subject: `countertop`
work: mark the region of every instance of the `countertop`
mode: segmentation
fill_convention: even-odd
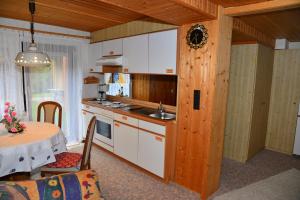
[[[176,123],[176,119],[170,120],[165,120],[153,118],[149,116],[149,117],[145,115],[141,114],[128,110],[126,110],[122,108],[113,108],[102,105],[96,102],[92,102],[91,99],[82,99],[82,104],[88,105],[94,107],[102,108],[103,109],[112,111],[112,112],[124,115],[131,117],[138,118],[136,119],[143,120],[149,122],[166,126],[167,125],[170,123]],[[134,106],[148,108],[144,106],[134,105],[133,105]]]

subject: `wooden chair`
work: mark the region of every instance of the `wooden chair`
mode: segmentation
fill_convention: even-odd
[[[57,108],[59,113],[58,118],[58,125],[61,129],[62,119],[62,107],[59,103],[52,101],[47,101],[40,103],[38,107],[37,114],[37,121],[40,122],[41,120],[41,111],[43,107],[44,113],[44,122],[48,122],[54,124],[55,124],[55,115]]]
[[[64,152],[60,154],[55,155],[56,158],[56,162],[52,163],[49,164],[44,167],[41,168],[41,176],[43,176],[46,174],[58,174],[63,173],[74,172],[89,169],[91,168],[90,159],[91,150],[95,127],[96,121],[96,117],[94,116],[91,120],[88,127],[87,132],[86,139],[84,145],[83,153],[82,155],[78,153]]]

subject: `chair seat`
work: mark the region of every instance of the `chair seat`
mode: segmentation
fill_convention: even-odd
[[[70,168],[77,167],[81,161],[82,155],[79,153],[64,152],[56,155],[55,154],[56,162],[52,163],[46,165],[46,168]]]

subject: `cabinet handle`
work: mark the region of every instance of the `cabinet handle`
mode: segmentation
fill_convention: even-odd
[[[122,116],[123,121],[124,120],[127,120],[127,117],[126,116]]]
[[[119,127],[121,126],[117,123],[115,123],[116,128],[117,127]]]
[[[162,142],[162,138],[158,136],[155,136],[155,140],[160,141],[158,142]]]
[[[93,71],[95,70],[92,68],[90,68],[91,73]]]
[[[166,71],[166,73],[173,73],[173,69],[167,68]]]
[[[114,54],[114,51],[110,51],[109,54],[112,55]]]

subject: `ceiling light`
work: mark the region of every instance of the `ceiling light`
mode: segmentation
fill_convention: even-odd
[[[18,53],[15,59],[16,65],[20,66],[29,67],[46,67],[50,66],[51,62],[51,61],[49,57],[46,53],[41,52],[37,50],[37,46],[34,41],[34,22],[35,2],[34,0],[29,0],[29,10],[31,14],[31,21],[30,25],[31,35],[31,42],[28,49],[26,51]]]

